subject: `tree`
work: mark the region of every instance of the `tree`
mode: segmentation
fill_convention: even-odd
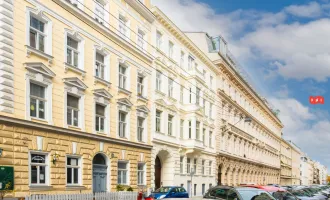
[[[12,188],[12,184],[11,182],[7,182],[4,188],[5,189],[0,190],[0,200],[3,200],[6,194],[11,193],[15,190],[10,189]]]

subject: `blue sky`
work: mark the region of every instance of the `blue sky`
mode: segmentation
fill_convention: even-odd
[[[296,144],[313,159],[319,161],[330,168],[330,110],[329,103],[330,95],[328,91],[330,72],[330,18],[330,0],[309,1],[305,0],[196,0],[153,0],[154,4],[160,8],[166,14],[184,31],[200,31],[207,32],[211,35],[223,35],[228,42],[230,50],[239,61],[244,70],[249,76],[259,93],[267,98],[273,106],[280,110],[280,118],[285,126],[283,132],[286,139],[292,140]],[[309,105],[309,99],[310,95],[323,95],[325,99],[325,105]]]

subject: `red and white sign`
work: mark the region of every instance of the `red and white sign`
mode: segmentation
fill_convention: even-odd
[[[309,98],[311,104],[324,104],[324,97],[322,96],[310,96],[310,100]]]

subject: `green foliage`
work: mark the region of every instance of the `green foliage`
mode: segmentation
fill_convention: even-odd
[[[126,191],[133,191],[133,188],[130,186],[129,186]]]
[[[133,191],[133,188],[130,186],[124,185],[120,185],[120,184],[116,186],[116,191]]]
[[[4,186],[6,187],[2,190],[0,190],[0,199],[3,200],[6,194],[14,192],[15,191],[10,188],[12,188],[12,184],[13,183],[9,182]]]

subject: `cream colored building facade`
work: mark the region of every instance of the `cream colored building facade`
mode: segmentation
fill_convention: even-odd
[[[150,186],[151,146],[150,89],[152,73],[150,66],[152,65],[151,48],[145,44],[151,41],[151,24],[156,20],[148,8],[151,3],[147,0],[144,6],[140,1],[100,0],[55,0],[51,1],[23,0],[6,0],[0,2],[0,46],[1,50],[0,61],[0,148],[4,150],[0,162],[0,166],[14,166],[15,180],[14,196],[19,197],[36,193],[68,193],[108,191],[115,190],[117,184],[132,186],[134,190]]]
[[[269,107],[265,99],[261,99],[251,87],[235,69],[235,65],[230,54],[227,49],[226,42],[221,36],[212,37],[205,33],[199,32],[195,33],[186,33],[191,40],[208,56],[221,72],[217,74],[216,81],[217,96],[216,101],[217,105],[216,112],[216,132],[217,164],[218,172],[217,183],[224,185],[238,185],[244,183],[255,183],[260,184],[279,183],[280,171],[280,152],[282,124]]]
[[[314,175],[313,172],[313,161],[305,154],[303,154],[301,158],[301,165],[300,169],[301,171],[301,185],[309,185],[313,184]]]
[[[301,185],[300,181],[301,177],[300,172],[300,164],[301,152],[299,148],[291,141],[287,141],[283,138],[281,141],[281,175],[280,184],[283,185]]]

